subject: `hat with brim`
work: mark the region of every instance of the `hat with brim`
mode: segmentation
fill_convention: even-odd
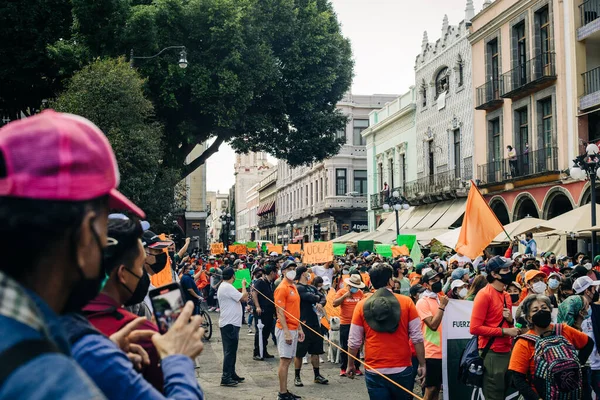
[[[454,288],[462,287],[466,285],[466,282],[463,281],[459,279],[460,280],[453,280],[451,284],[451,290],[456,289]]]
[[[360,289],[365,287],[365,284],[362,282],[361,277],[359,274],[353,274],[348,278],[344,279],[344,281],[346,285]]]
[[[151,231],[145,231],[142,236],[142,242],[144,247],[154,249],[163,249],[169,247],[174,243],[171,241],[164,241],[157,235]]]
[[[365,319],[370,328],[378,332],[387,333],[393,333],[398,329],[401,314],[401,310],[399,302],[395,295],[386,288],[380,288],[371,296],[365,301],[363,309]]]

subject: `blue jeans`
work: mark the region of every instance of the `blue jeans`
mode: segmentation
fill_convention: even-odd
[[[379,375],[374,373],[366,372],[365,375],[366,384],[370,400],[411,400],[413,396],[390,382]],[[407,367],[405,370],[397,374],[390,374],[386,376],[403,387],[410,390],[414,385],[413,367]]]

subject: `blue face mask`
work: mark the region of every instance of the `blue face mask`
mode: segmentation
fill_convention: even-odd
[[[358,288],[351,287],[349,290],[351,294],[352,293],[353,294],[358,292]]]
[[[574,266],[573,262],[568,262],[568,267],[571,268]]]
[[[194,270],[189,270],[189,274],[192,276],[194,276]]]

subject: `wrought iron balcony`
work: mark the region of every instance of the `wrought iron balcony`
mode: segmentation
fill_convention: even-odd
[[[500,97],[501,79],[492,79],[481,86],[477,88],[477,97],[476,110],[491,110],[496,108],[503,103],[503,98]]]
[[[588,95],[600,91],[600,66],[593,69],[582,74],[583,79],[584,83],[584,95]]]
[[[276,219],[274,215],[270,215],[272,216],[264,217],[260,217],[260,218],[258,222],[258,226],[259,228],[263,228],[274,227],[276,224]]]
[[[546,52],[538,54],[535,58],[531,59],[502,75],[501,82],[501,97],[508,98],[517,98],[533,92],[537,90],[547,82],[556,79],[555,53]]]
[[[549,172],[559,172],[558,161],[558,147],[547,147],[542,149],[525,153],[518,155],[516,160],[510,160],[506,159],[495,161],[482,165],[478,165],[478,176],[483,185],[495,184]]]
[[[600,17],[600,0],[588,0],[579,5],[581,26],[582,27],[594,21]]]
[[[454,198],[461,192],[465,190],[466,184],[472,177],[472,165],[466,165],[461,169],[452,169],[439,173],[425,176],[416,180],[406,183],[405,196],[409,201],[412,204],[421,200],[427,202],[428,199],[435,200],[441,200],[447,198]]]

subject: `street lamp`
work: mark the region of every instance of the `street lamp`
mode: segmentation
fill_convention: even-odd
[[[224,246],[227,250],[229,243],[229,235],[231,234],[230,229],[233,229],[235,223],[232,218],[230,213],[225,213],[227,212],[223,211],[220,217],[223,226],[221,234],[222,236]]]
[[[397,235],[400,235],[399,218],[399,210],[406,210],[410,208],[410,206],[407,199],[400,195],[399,191],[394,191],[386,204],[383,204],[384,211],[388,212],[392,208],[395,210],[396,226]]]
[[[598,169],[600,166],[600,159],[599,157],[600,149],[595,143],[590,143],[586,148],[586,152],[583,154],[576,157],[573,161],[574,162],[573,167],[569,170],[569,174],[573,179],[582,180],[589,179],[591,188],[591,222],[592,226],[596,226],[596,182]],[[592,260],[595,256],[596,252],[596,232],[592,231],[591,236]]]
[[[170,46],[163,49],[156,54],[152,56],[134,56],[134,51],[132,48],[130,51],[130,67],[133,68],[134,64],[134,59],[152,59],[157,57],[167,50],[176,49],[180,49],[178,65],[183,69],[187,68],[188,65],[187,54],[185,46]]]

